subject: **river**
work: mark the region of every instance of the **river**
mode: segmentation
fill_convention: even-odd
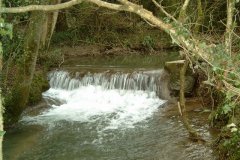
[[[163,94],[169,94],[165,90],[163,65],[166,60],[175,60],[177,56],[160,57],[155,55],[149,56],[142,56],[136,56],[100,57],[90,57],[72,58],[65,62],[61,68],[54,70],[49,73],[49,79],[50,89],[43,93],[43,102],[40,104],[25,111],[21,119],[15,128],[8,131],[4,139],[4,159],[9,160],[210,160],[215,159],[214,155],[210,147],[206,144],[202,144],[191,142],[188,138],[188,134],[180,120],[178,114],[170,114],[168,101],[164,98]],[[196,125],[203,119],[195,117],[193,120],[194,124],[207,140],[211,140],[212,138],[207,125]],[[171,108],[170,110],[178,109]]]

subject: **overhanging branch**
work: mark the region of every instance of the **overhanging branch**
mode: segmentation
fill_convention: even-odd
[[[206,59],[211,61],[211,54],[207,53],[204,52],[198,45],[198,44],[194,38],[190,38],[190,39],[178,34],[178,31],[171,24],[165,23],[162,19],[155,16],[149,11],[143,8],[143,6],[139,5],[138,5],[127,0],[118,0],[119,4],[114,3],[110,3],[102,0],[71,0],[71,1],[59,4],[53,5],[32,5],[23,7],[7,8],[2,8],[0,9],[0,13],[17,13],[31,11],[37,10],[42,11],[52,11],[66,8],[80,3],[84,1],[92,3],[101,7],[103,7],[114,10],[131,12],[136,14],[150,23],[154,25],[160,29],[165,31],[166,32],[181,46],[185,46],[186,49],[202,58],[202,59]]]
[[[8,8],[4,7],[0,8],[0,13],[20,13],[34,11],[52,11],[59,10],[71,7],[72,6],[82,3],[84,1],[88,2],[93,3],[99,6],[104,7],[115,10],[117,10],[121,11],[126,10],[126,7],[122,5],[118,4],[109,3],[101,0],[72,0],[70,1],[58,4],[52,5],[32,5],[20,7],[10,7]]]
[[[198,44],[194,43],[196,41],[193,39],[190,40],[180,35],[178,35],[177,30],[170,24],[166,23],[161,19],[155,16],[149,11],[143,8],[143,6],[139,5],[138,5],[127,0],[119,0],[117,1],[121,4],[111,3],[101,0],[71,0],[71,1],[59,4],[53,5],[33,5],[22,7],[6,8],[2,8],[0,9],[0,13],[18,13],[32,11],[36,10],[41,11],[52,11],[66,8],[80,3],[84,1],[92,3],[97,5],[101,7],[103,7],[114,10],[131,12],[136,14],[150,23],[153,24],[160,29],[163,30],[173,37],[175,40],[179,42],[179,45],[185,46],[188,50],[196,54],[204,59],[209,59],[210,54],[203,52],[199,52],[199,49]],[[193,42],[193,44],[190,43]]]
[[[32,5],[20,7],[3,8],[0,9],[0,13],[20,13],[32,11],[53,11],[67,8],[78,4],[82,2],[82,0],[71,0],[71,1],[63,3],[51,5]]]

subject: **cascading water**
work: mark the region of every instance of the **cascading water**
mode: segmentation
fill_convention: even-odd
[[[145,120],[151,116],[157,108],[164,104],[166,101],[161,99],[157,96],[163,87],[160,85],[163,74],[163,70],[156,70],[152,71],[136,71],[132,73],[124,73],[120,72],[112,73],[108,72],[98,73],[91,73],[81,74],[77,72],[71,75],[68,71],[54,71],[49,74],[49,83],[51,88],[43,94],[44,99],[49,102],[52,107],[50,109],[35,117],[24,117],[22,121],[38,123],[50,123],[62,120],[84,122],[94,122],[99,123],[98,125],[102,127],[101,131],[107,129],[132,128],[137,123]],[[54,100],[58,100],[58,105],[54,104],[51,104]]]
[[[83,86],[87,86],[91,85],[96,86],[100,86],[104,89],[109,89],[132,90],[143,90],[153,92],[160,94],[162,90],[166,90],[166,87],[164,82],[163,79],[166,79],[167,74],[166,71],[162,70],[142,71],[136,71],[132,73],[124,73],[120,72],[112,73],[108,71],[101,73],[92,73],[88,72],[87,74],[83,75],[82,75],[78,72],[77,72],[71,77],[70,73],[69,73],[65,71],[54,71],[49,74],[49,80],[50,86],[51,88],[60,89],[71,90],[79,88]]]

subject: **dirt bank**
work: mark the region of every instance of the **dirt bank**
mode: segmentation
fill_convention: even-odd
[[[146,50],[143,48],[136,48],[118,47],[114,47],[98,45],[87,45],[81,44],[83,45],[71,46],[66,46],[58,47],[58,49],[60,49],[62,54],[66,57],[86,56],[108,55],[121,55],[138,54],[145,55],[158,54],[162,54],[169,50],[160,49],[154,50]],[[174,50],[174,51],[177,50],[176,47],[175,49],[171,49],[171,51]]]

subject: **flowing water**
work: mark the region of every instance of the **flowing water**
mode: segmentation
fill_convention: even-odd
[[[156,160],[189,160],[214,159],[211,149],[205,145],[193,143],[187,139],[188,136],[181,122],[174,115],[167,118],[164,114],[167,103],[165,96],[168,92],[165,85],[166,72],[153,64],[149,67],[139,64],[142,67],[131,66],[124,64],[114,66],[107,64],[97,65],[92,62],[87,65],[83,63],[84,59],[64,66],[59,70],[55,70],[49,73],[49,79],[50,89],[43,93],[43,98],[46,103],[27,111],[22,117],[17,127],[9,131],[6,135],[4,141],[4,159],[9,160],[13,160],[17,159],[22,160]],[[200,128],[209,138],[210,136],[205,125]]]

